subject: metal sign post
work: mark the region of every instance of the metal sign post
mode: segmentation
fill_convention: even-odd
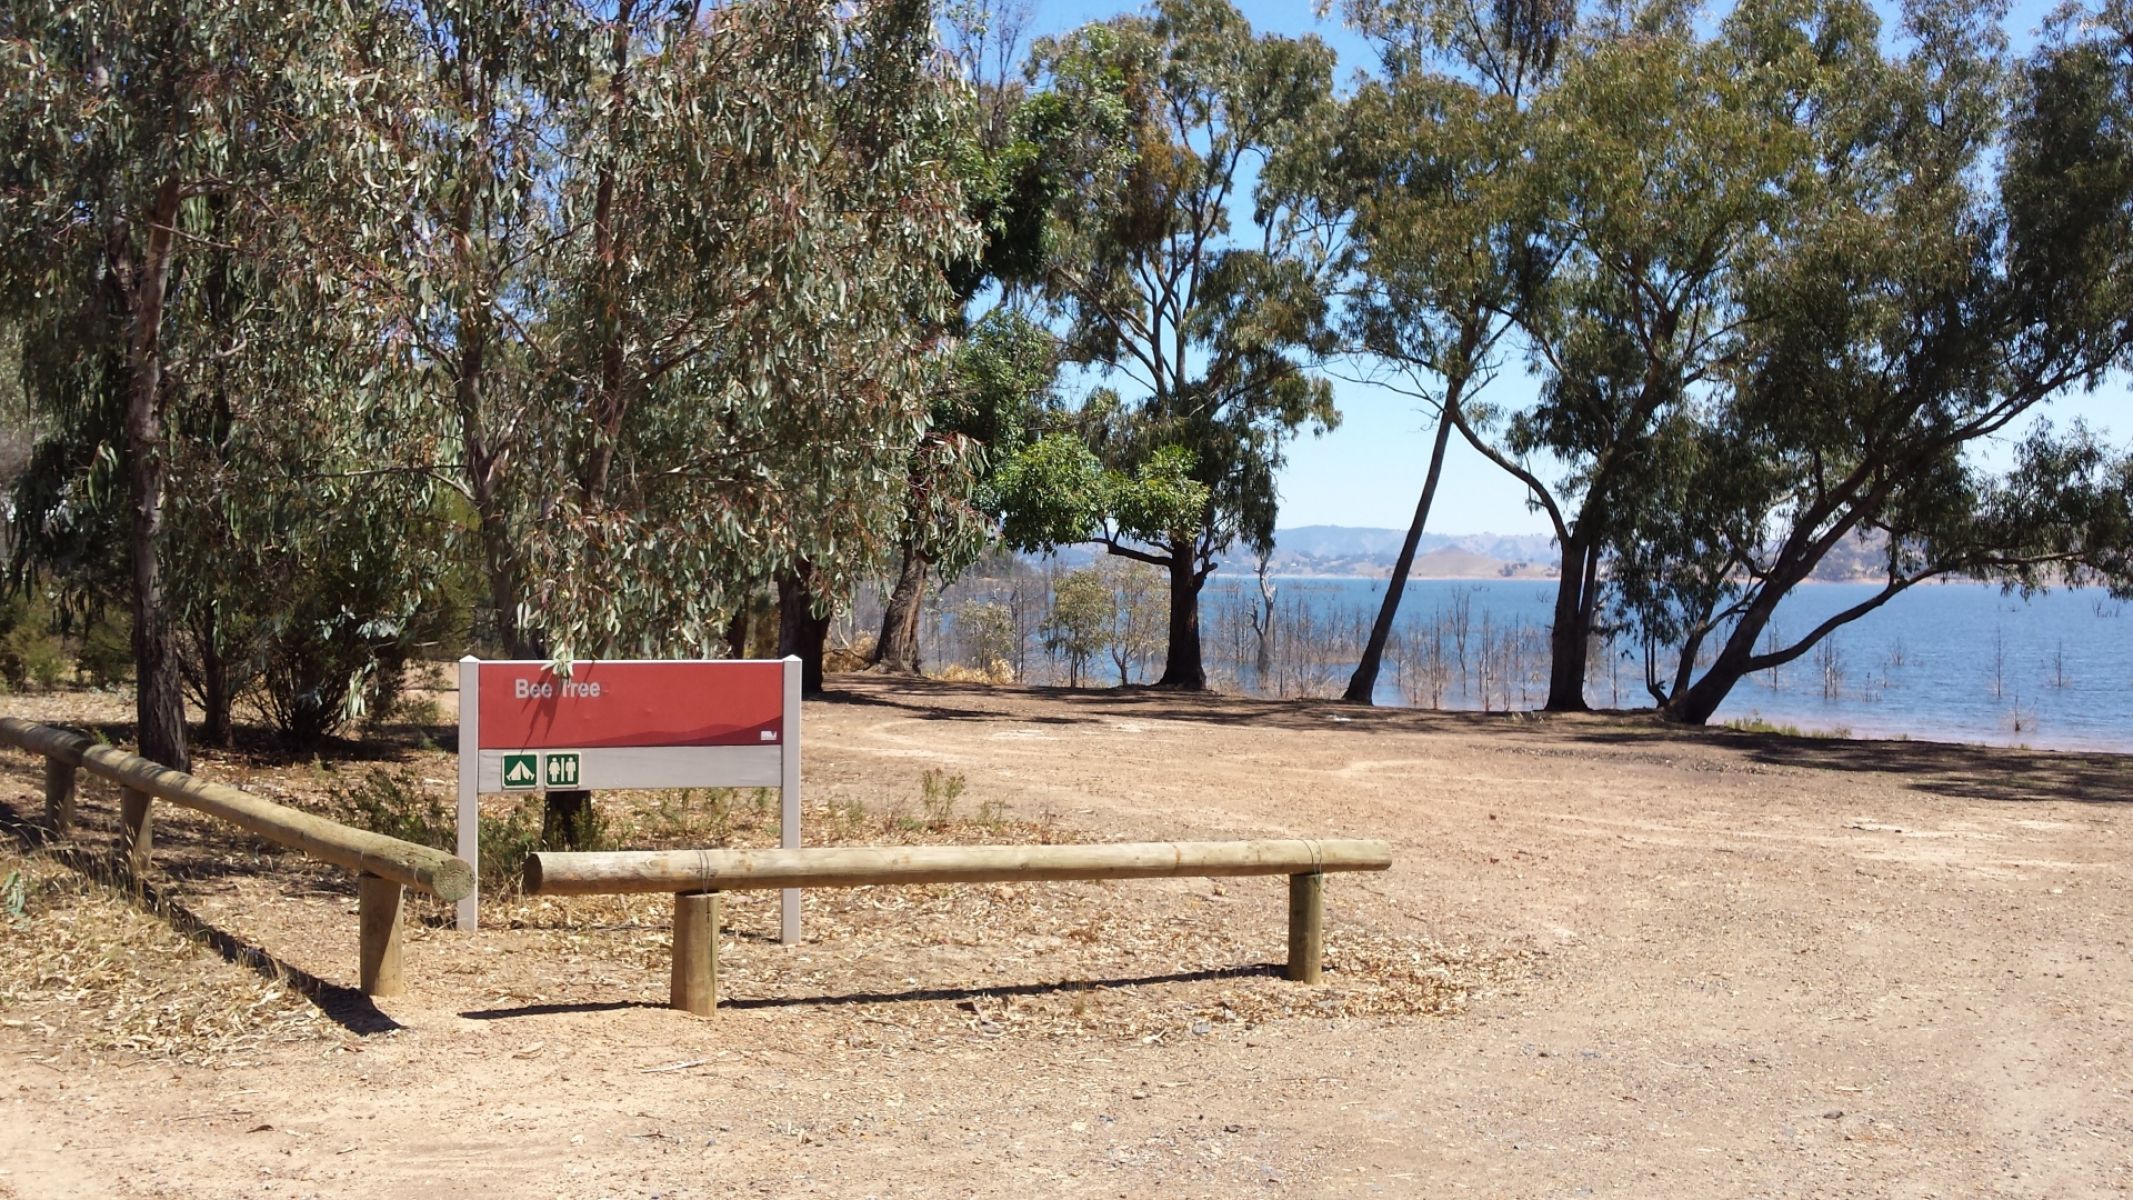
[[[542,661],[484,661],[461,659],[457,854],[477,866],[477,890],[458,903],[456,924],[464,931],[478,926],[479,799],[482,794],[629,788],[778,787],[782,846],[800,846],[800,660],[720,660],[667,661],[610,660],[574,662],[566,678]],[[801,938],[799,890],[787,889],[780,898],[780,939],[795,945]]]

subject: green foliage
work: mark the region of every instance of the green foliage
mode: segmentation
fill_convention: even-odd
[[[1110,494],[1103,465],[1084,440],[1072,434],[1054,433],[1041,437],[1002,466],[991,483],[992,500],[1002,513],[1002,540],[1013,549],[1026,551],[1086,540],[1096,534],[1107,513]]]
[[[341,791],[339,819],[352,826],[432,848],[450,850],[456,845],[456,808],[451,800],[423,782],[413,769],[372,769],[365,771],[352,788]]]
[[[911,552],[926,560],[944,581],[951,581],[982,553],[993,532],[993,513],[1000,509],[998,472],[1020,455],[1040,423],[1058,367],[1052,335],[1023,314],[1002,307],[981,318],[960,343],[948,363],[949,377],[930,407],[926,431],[911,459],[905,538]]]
[[[486,607],[485,640],[516,654],[706,653],[759,582],[805,562],[824,597],[844,592],[892,543],[910,458],[947,365],[934,340],[956,313],[943,268],[978,247],[954,162],[970,131],[970,97],[933,50],[925,5],[744,0],[707,19],[667,6],[574,4],[228,8],[173,0],[130,5],[40,2],[11,15],[1,42],[0,331],[20,335],[23,380],[43,435],[14,490],[16,568],[56,571],[71,594],[122,596],[135,590],[127,556],[159,562],[156,586],[139,595],[156,678],[142,680],[143,713],[179,663],[212,728],[245,695],[293,736],[312,740],[388,697],[400,662],[420,644],[463,639],[470,578]],[[941,439],[940,469],[958,491],[982,460],[973,434]],[[971,371],[997,390],[1027,355],[1012,344]],[[974,411],[1009,437],[1018,417]]]
[[[439,790],[424,783],[415,770],[374,768],[365,771],[352,788],[341,790],[336,818],[352,826],[444,851],[455,851],[457,834],[456,803]],[[514,894],[522,880],[525,857],[543,848],[540,836],[540,804],[536,798],[524,798],[502,819],[483,815],[479,832],[480,886],[486,895]]]
[[[2102,34],[2045,47],[2013,88],[1995,11],[1929,0],[1910,5],[1893,43],[1863,0],[1743,0],[1713,26],[1668,1],[1591,11],[1576,25],[1567,6],[1500,6],[1487,13],[1455,0],[1351,4],[1350,17],[1379,45],[1387,79],[1360,87],[1337,136],[1282,165],[1281,178],[1315,191],[1328,219],[1347,217],[1361,287],[1351,308],[1350,335],[1442,408],[1469,442],[1524,483],[1564,549],[1549,704],[1581,707],[1586,634],[1606,613],[1646,641],[1647,686],[1672,716],[1703,721],[1742,674],[1786,661],[1914,582],[1952,571],[1995,573],[2034,586],[2070,564],[2125,561],[2107,548],[2127,527],[2123,471],[2086,431],[2033,430],[1998,477],[1966,453],[2059,392],[2123,359],[2133,186],[2125,42]],[[1873,530],[1891,547],[1887,590],[1787,647],[1756,649],[1777,600],[1845,539]],[[1543,378],[1536,402],[1502,413],[1459,403],[1465,381],[1489,377],[1498,338],[1515,341]]]
[[[648,817],[647,832],[654,846],[719,847],[729,845],[738,829],[745,823],[752,823],[751,813],[744,808],[737,788],[710,788],[660,792]],[[760,817],[765,790],[758,789],[753,816]]]
[[[1329,383],[1306,373],[1304,363],[1333,349],[1326,304],[1327,249],[1296,203],[1262,183],[1255,215],[1266,236],[1255,241],[1233,235],[1231,205],[1252,170],[1330,118],[1332,53],[1316,38],[1258,37],[1228,0],[1162,0],[1146,15],[1115,17],[1036,44],[1031,70],[1045,88],[1044,118],[1072,136],[1056,145],[1056,163],[1068,177],[1054,207],[1052,256],[1043,291],[1065,326],[1066,358],[1124,377],[1141,393],[1128,405],[1094,397],[1077,430],[1107,473],[1148,485],[1141,492],[1113,489],[1123,508],[1086,507],[1087,487],[1064,506],[1027,487],[1001,489],[1014,528],[1030,541],[1099,540],[1115,552],[1168,563],[1193,597],[1220,555],[1240,538],[1256,548],[1270,546],[1277,502],[1274,484],[1286,441],[1306,426],[1324,431],[1336,422]],[[1176,686],[1203,687],[1195,621],[1174,627]],[[1044,469],[1084,483],[1087,471],[1050,452]],[[1178,511],[1189,481],[1200,500],[1189,519]],[[1014,507],[1033,498],[1046,510],[1017,520]]]
[[[1620,539],[1642,585],[1629,596],[1649,637],[1676,645],[1673,677],[1649,681],[1669,713],[1704,720],[1739,676],[1803,656],[1837,628],[1920,581],[1959,571],[2039,586],[2078,564],[2120,565],[2132,502],[2121,468],[2087,430],[2032,425],[2005,472],[1988,471],[1968,451],[2121,359],[2127,344],[2123,275],[2133,259],[2133,161],[2125,131],[2129,89],[2094,72],[2097,42],[2040,49],[2019,89],[1989,14],[1926,4],[1908,14],[1906,52],[1883,57],[1867,39],[1845,61],[1817,66],[1849,104],[1834,111],[1789,196],[1794,224],[1768,243],[1735,294],[1745,319],[1720,400],[1701,413],[1700,448],[1680,474],[1675,515],[1644,514]],[[1787,646],[1756,648],[1777,599],[1845,537],[1873,530],[1889,547],[1882,592]],[[1747,6],[1728,24],[1733,39],[1764,53],[1824,44]],[[1832,4],[1821,19],[1871,28],[1872,16]],[[1721,646],[1700,677],[1692,665],[1707,634]]]
[[[996,601],[972,600],[965,603],[956,610],[954,626],[958,636],[962,639],[967,657],[987,668],[999,663],[1015,662],[1018,637],[1014,615],[1007,605]]]
[[[479,834],[481,889],[493,897],[515,894],[523,882],[525,859],[531,854],[545,848],[541,835],[542,810],[539,801],[529,798],[518,803],[500,819],[483,815]]]
[[[1109,560],[1099,567],[1114,598],[1114,619],[1106,641],[1122,687],[1132,682],[1133,669],[1161,653],[1168,620],[1166,583],[1150,566],[1128,560]]]
[[[0,684],[18,691],[30,685],[44,690],[56,686],[67,673],[68,658],[65,645],[51,627],[51,608],[41,591],[23,590],[0,599]]]
[[[121,614],[107,610],[89,618],[77,655],[78,666],[93,686],[101,688],[109,687],[125,679],[130,671],[133,653],[129,626]]]
[[[1069,686],[1079,686],[1082,673],[1089,663],[1109,645],[1116,613],[1116,600],[1109,581],[1100,571],[1087,569],[1061,574],[1053,584],[1051,608],[1042,630],[1047,651],[1066,660],[1069,670]]]
[[[392,368],[415,384],[380,425],[407,434],[387,455],[444,477],[470,502],[460,553],[481,564],[502,642],[517,652],[568,655],[711,653],[730,613],[760,582],[810,564],[819,595],[837,596],[876,564],[896,530],[910,462],[940,377],[927,352],[954,303],[940,267],[975,244],[950,159],[965,96],[933,57],[922,5],[746,2],[705,21],[671,7],[509,10],[513,23],[493,31],[443,19],[417,32],[415,52],[439,78],[477,80],[476,86],[415,93],[445,118],[423,128],[412,202],[389,235],[395,305],[414,334]]]

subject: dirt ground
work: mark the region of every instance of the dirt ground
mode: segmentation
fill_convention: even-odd
[[[1630,719],[1459,716],[1134,693],[1045,693],[843,677],[803,718],[812,841],[826,840],[831,816],[914,805],[927,767],[958,773],[1000,831],[1055,840],[1374,835],[1393,841],[1394,869],[1328,881],[1328,981],[1319,989],[1285,982],[1281,879],[810,892],[806,944],[776,946],[770,895],[729,897],[719,1016],[702,1020],[665,1009],[667,912],[657,901],[499,901],[479,935],[416,927],[406,952],[412,995],[372,1005],[353,995],[356,921],[348,882],[159,807],[157,888],[166,918],[212,948],[184,968],[204,981],[157,1001],[169,1021],[217,986],[263,988],[256,1030],[134,1043],[99,1035],[100,994],[21,977],[0,1019],[0,1196],[897,1196],[2075,1197],[2133,1191],[2132,758],[1662,730]],[[272,794],[336,787],[353,765],[259,767],[232,757],[200,770]],[[0,757],[0,814],[23,842],[41,807],[33,763]],[[448,756],[403,749],[397,763],[444,786]],[[83,842],[100,846],[111,797],[90,789]],[[0,713],[46,717],[40,698],[5,697]],[[0,916],[0,937],[50,936]]]

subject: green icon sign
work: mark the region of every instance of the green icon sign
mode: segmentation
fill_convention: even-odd
[[[552,788],[576,788],[580,783],[580,755],[575,752],[565,753],[552,753],[545,756],[545,785]]]
[[[504,754],[502,761],[502,785],[507,790],[531,790],[537,786],[538,778],[535,754]]]

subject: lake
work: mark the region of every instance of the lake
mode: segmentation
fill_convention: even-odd
[[[2024,599],[1987,584],[1949,583],[1918,586],[1832,635],[1825,646],[1774,672],[1759,672],[1737,686],[1714,720],[1758,721],[1859,737],[1912,737],[2045,748],[2133,751],[2133,621],[2103,588],[2065,588]],[[1377,702],[1469,709],[1537,707],[1545,697],[1546,645],[1554,586],[1550,580],[1414,580],[1403,597],[1397,654],[1389,654],[1377,688]],[[1255,670],[1256,644],[1244,612],[1259,601],[1256,581],[1215,576],[1207,585],[1204,623],[1210,669],[1259,694],[1338,694],[1385,588],[1381,579],[1276,577],[1275,652],[1264,677]],[[1873,584],[1808,584],[1786,597],[1773,624],[1781,645],[1878,591]],[[1640,653],[1626,644],[1595,655],[1588,684],[1588,701],[1599,707],[1648,707]]]

